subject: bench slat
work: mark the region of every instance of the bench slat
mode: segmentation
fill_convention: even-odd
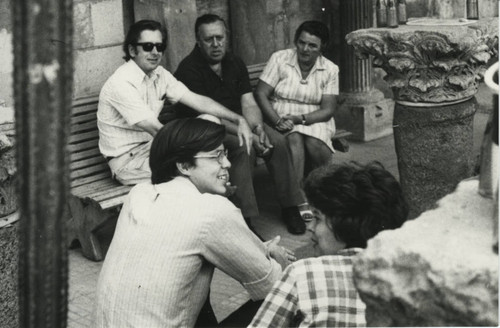
[[[70,159],[71,163],[79,161],[83,159],[97,157],[102,157],[102,155],[99,150],[98,148],[90,148],[92,149],[84,150],[79,152],[75,152],[70,155]]]
[[[107,179],[111,180],[111,173],[109,169],[107,172],[104,172],[90,176],[83,178],[77,178],[72,181],[71,182],[71,186],[72,190],[81,186],[97,181],[105,179]]]
[[[99,147],[98,146],[98,139],[94,139],[75,144],[70,144],[68,145],[68,149],[70,153],[78,152],[86,149]]]
[[[77,170],[86,167],[92,166],[97,164],[106,163],[107,166],[107,164],[106,160],[100,155],[98,156],[78,161],[72,161],[70,164],[70,170]]]
[[[350,132],[346,130],[338,129],[340,130],[336,130],[336,132],[333,138],[331,139],[335,139],[344,138],[348,137],[352,135],[352,132]]]
[[[82,169],[76,170],[70,172],[70,179],[73,180],[80,177],[85,177],[92,174],[99,173],[104,171],[108,171],[110,170],[107,164],[108,163],[103,163],[96,165]]]
[[[133,186],[125,186],[121,185],[111,189],[105,190],[103,190],[89,196],[90,197],[96,201],[100,202],[123,195],[128,193]]]
[[[92,112],[82,115],[71,117],[70,120],[71,125],[84,122],[94,122],[94,125],[95,123],[97,127],[97,115],[95,110],[94,112]]]
[[[72,193],[80,197],[86,197],[98,194],[100,192],[108,190],[122,186],[117,181],[107,178],[107,179],[95,181],[72,189]]]
[[[72,123],[71,126],[71,130],[70,128],[71,135],[78,134],[76,133],[80,133],[83,131],[89,131],[98,130],[96,125],[96,121],[94,120],[95,121],[91,121],[80,123]]]
[[[128,193],[127,193],[123,195],[115,198],[104,200],[106,201],[99,202],[100,205],[103,210],[110,209],[119,206],[121,206],[125,200],[126,196],[127,198]]]
[[[97,129],[96,130],[82,133],[76,134],[71,135],[69,138],[69,143],[71,144],[75,144],[81,141],[85,141],[91,139],[95,139],[97,140],[99,136],[99,133]]]

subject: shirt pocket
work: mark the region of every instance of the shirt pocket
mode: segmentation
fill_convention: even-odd
[[[157,100],[153,101],[151,108],[155,114],[159,114],[163,108],[164,104],[164,100]]]

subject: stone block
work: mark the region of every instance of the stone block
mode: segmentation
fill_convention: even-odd
[[[392,134],[393,130],[392,126],[394,107],[394,101],[391,99],[382,99],[376,102],[370,102],[368,101],[355,103],[345,102],[338,107],[334,115],[337,128],[348,130],[354,134],[349,139],[364,141],[371,141]]]
[[[94,42],[94,34],[92,29],[90,8],[90,4],[86,2],[80,3],[75,3],[73,7],[73,20],[74,24],[73,41],[73,48],[78,49],[87,48],[93,46]]]
[[[123,42],[124,38],[123,16],[122,3],[120,0],[110,0],[91,4],[91,12],[92,28],[94,36],[94,46],[100,46],[110,44],[114,44]]]
[[[493,200],[481,197],[478,193],[478,179],[469,179],[461,182],[455,191],[440,200],[436,209],[425,212],[416,219],[407,222],[399,229],[381,232],[368,242],[368,248],[354,261],[354,276],[356,287],[367,307],[366,317],[368,326],[456,326],[498,326],[498,256],[493,250],[494,235],[493,237],[494,221],[498,219],[498,213],[494,213]]]
[[[74,58],[75,58],[74,83],[74,98],[85,96],[95,95],[99,93],[102,86],[107,79],[120,65],[124,63],[121,45],[116,46],[96,49],[75,51]]]

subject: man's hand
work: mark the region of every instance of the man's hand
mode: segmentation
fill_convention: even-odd
[[[297,260],[295,256],[294,252],[284,247],[277,245],[280,241],[281,237],[279,235],[271,240],[264,243],[266,246],[270,257],[274,259],[281,265],[282,269],[285,269],[288,265]]]
[[[260,124],[259,124],[253,128],[254,135],[253,136],[253,144],[255,149],[258,156],[261,156],[266,154],[269,153],[274,146],[271,143],[267,135],[264,130]]]
[[[247,122],[244,118],[240,118],[239,120],[238,118],[238,129],[237,133],[239,140],[239,146],[243,146],[243,144],[245,144],[247,149],[247,153],[250,154],[251,148],[252,146],[253,134]]]

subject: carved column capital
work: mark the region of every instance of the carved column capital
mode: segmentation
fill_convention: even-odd
[[[375,28],[363,29],[352,32],[346,36],[347,43],[354,47],[358,56],[365,58],[369,55],[374,56],[373,65],[384,69],[387,73],[386,80],[393,90],[395,101],[413,103],[450,103],[462,101],[474,96],[477,91],[479,82],[485,70],[485,66],[491,58],[498,55],[498,17],[483,19],[471,24],[463,25],[436,25],[440,22],[434,19],[434,25],[403,25],[396,29],[386,28]]]

